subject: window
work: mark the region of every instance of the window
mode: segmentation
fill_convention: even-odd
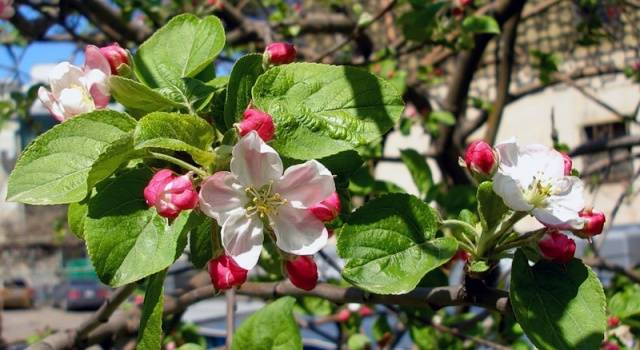
[[[596,153],[585,156],[582,173],[597,176],[604,182],[615,182],[630,179],[633,173],[633,168],[631,158],[631,148],[620,148],[605,152]],[[586,142],[606,140],[610,140],[628,135],[628,126],[623,122],[607,123],[590,125],[584,127]]]

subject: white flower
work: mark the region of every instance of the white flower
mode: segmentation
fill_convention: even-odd
[[[564,158],[559,152],[543,145],[536,145],[518,146],[514,138],[496,146],[500,159],[498,170],[493,179],[493,189],[504,201],[507,206],[516,211],[530,212],[539,221],[549,227],[564,229],[580,229],[585,221],[579,216],[579,212],[584,208],[583,185],[580,179],[574,176],[564,176]]]
[[[207,215],[215,219],[221,226],[222,244],[227,254],[231,256],[240,267],[249,270],[255,266],[260,255],[265,232],[272,234],[276,244],[283,251],[297,255],[312,255],[325,246],[328,238],[328,232],[323,223],[310,212],[308,208],[322,201],[335,191],[332,173],[319,162],[312,160],[290,167],[283,172],[283,164],[277,152],[263,141],[255,131],[251,131],[234,146],[230,166],[231,172],[220,171],[207,178],[203,183],[200,192],[200,208]]]
[[[44,106],[48,108],[55,118],[61,122],[80,114],[106,107],[109,101],[108,79],[110,75],[110,67],[108,62],[96,46],[88,45],[85,51],[86,62],[84,68],[77,67],[67,62],[63,62],[56,65],[49,75],[50,91],[43,87],[39,88],[38,95]]]

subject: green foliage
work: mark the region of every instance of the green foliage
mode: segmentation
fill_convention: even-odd
[[[491,181],[485,181],[479,185],[477,193],[478,211],[483,229],[486,233],[490,228],[495,228],[501,221],[502,223],[504,217],[509,211],[502,198],[495,193],[492,188],[493,184]]]
[[[191,215],[191,211],[185,211],[169,225],[168,220],[159,216],[155,209],[148,207],[142,195],[144,189],[151,177],[151,172],[145,168],[137,168],[124,171],[101,183],[96,189],[96,194],[90,198],[84,229],[88,253],[100,279],[104,283],[115,287],[136,281],[168,267],[180,255],[186,244],[187,232],[198,223],[199,216]]]
[[[213,156],[212,143],[214,139],[214,131],[210,124],[200,117],[192,115],[183,115],[172,113],[160,112],[156,112],[147,115],[140,120],[134,132],[134,144],[136,149],[159,148],[175,151],[183,151],[189,153],[197,163],[205,167],[210,166],[213,161]]]
[[[350,176],[349,190],[355,195],[360,195],[364,196],[368,195],[375,196],[387,193],[404,193],[406,191],[397,185],[388,181],[380,180],[375,179],[370,172],[368,166],[363,166]]]
[[[596,274],[579,260],[574,259],[566,265],[542,261],[531,267],[522,251],[517,251],[513,262],[510,292],[511,302],[515,316],[530,340],[540,349],[598,349],[604,338],[606,324],[604,292]]]
[[[200,19],[190,14],[183,14],[175,17],[155,33],[139,47],[134,58],[134,71],[137,78],[151,88],[168,88],[172,89],[180,84],[185,77],[194,77],[210,66],[224,46],[225,42],[224,29],[218,17],[210,16]]]
[[[298,327],[293,316],[293,308],[295,303],[295,299],[291,297],[283,297],[271,303],[252,315],[243,322],[237,330],[233,338],[232,350],[242,350],[246,349],[259,350],[295,350],[302,349],[302,341]]]
[[[83,202],[72,203],[68,205],[67,217],[68,225],[73,234],[80,239],[84,240],[84,222],[88,211],[88,207],[87,203],[83,201]]]
[[[29,204],[61,204],[77,202],[83,199],[95,184],[113,173],[129,157],[132,150],[131,139],[131,132],[135,126],[135,120],[125,114],[113,111],[101,110],[79,116],[56,126],[39,137],[23,152],[9,178],[7,197],[9,201],[16,201]]]
[[[259,109],[268,113],[273,117],[277,127],[275,138],[271,144],[284,157],[302,160],[318,159],[363,146],[378,139],[395,125],[403,109],[403,102],[396,90],[385,81],[363,70],[356,68],[307,63],[296,63],[273,67],[258,78],[252,90],[253,104]]]
[[[473,15],[465,18],[462,24],[462,29],[467,32],[475,33],[500,34],[500,27],[496,20],[493,17],[484,15]]]
[[[207,262],[217,255],[222,248],[219,242],[217,242],[212,239],[213,235],[220,235],[220,228],[212,219],[204,219],[202,223],[193,229],[190,234],[189,246],[190,248],[190,259],[196,268],[202,268],[206,266]]]
[[[544,85],[549,84],[553,79],[553,74],[559,71],[559,66],[561,62],[560,56],[555,53],[549,53],[538,50],[532,50],[531,54],[534,60],[532,66],[539,71],[539,78]]]
[[[113,97],[121,104],[135,113],[140,115],[156,111],[166,111],[178,109],[184,107],[179,103],[174,101],[166,97],[162,94],[145,85],[133,80],[115,75],[110,77],[109,82],[110,91]]]
[[[608,307],[611,314],[623,319],[640,315],[640,287],[636,284],[631,284],[626,286],[623,290],[613,295],[609,302]]]
[[[317,297],[309,296],[305,296],[297,299],[294,311],[298,313],[302,313],[307,315],[322,316],[327,316],[333,313],[332,303],[327,300]]]
[[[251,90],[259,76],[264,73],[263,62],[263,56],[259,54],[250,54],[240,58],[233,66],[230,76],[230,82],[228,86],[225,103],[224,112],[224,130],[231,128],[235,122],[241,121],[243,112],[247,109],[251,101]]]
[[[414,9],[403,14],[399,19],[399,25],[402,27],[403,33],[408,40],[419,41],[425,41],[433,38],[434,32],[438,27],[437,16],[441,9],[448,3],[444,1],[440,1],[432,3],[422,2],[413,2],[414,6]]]
[[[415,197],[403,194],[391,194],[370,201],[351,215],[338,238],[338,252],[347,262],[342,274],[345,279],[359,287],[372,292],[384,294],[402,294],[414,289],[425,274],[448,261],[457,249],[457,241],[450,237],[436,239],[435,234],[438,228],[438,219],[433,209]]]
[[[163,334],[162,324],[163,318],[163,307],[164,303],[163,290],[163,285],[166,274],[166,269],[150,276],[147,282],[147,286],[144,301],[138,336],[136,349],[143,350],[154,350],[161,349]]]
[[[352,334],[347,341],[347,348],[350,350],[365,350],[370,349],[371,345],[371,343],[368,337],[362,334]]]
[[[401,159],[407,167],[417,188],[418,188],[420,194],[423,198],[427,195],[434,184],[430,168],[426,161],[425,157],[421,155],[414,149],[406,149],[401,151]]]

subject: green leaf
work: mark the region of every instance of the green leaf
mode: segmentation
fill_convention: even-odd
[[[453,256],[457,248],[457,242],[453,237],[435,238],[435,233],[438,228],[438,219],[433,209],[416,197],[403,194],[390,194],[369,202],[352,214],[338,237],[338,254],[347,261],[342,274],[345,279],[357,286],[372,292],[384,294],[401,294],[413,290],[425,274],[445,263]]]
[[[144,114],[157,111],[168,111],[178,109],[184,107],[179,103],[175,102],[156,91],[136,81],[119,76],[113,75],[109,80],[110,91],[114,98],[125,107],[141,114]]]
[[[333,311],[331,303],[328,300],[317,297],[311,296],[305,296],[297,298],[295,307],[294,312],[299,313],[315,316],[326,316],[331,315]]]
[[[184,211],[169,225],[168,219],[159,216],[154,208],[149,208],[143,197],[143,191],[152,174],[147,168],[137,168],[124,171],[96,186],[96,194],[88,200],[88,214],[85,220],[85,237],[89,256],[101,281],[114,287],[133,282],[155,273],[171,265],[182,252],[186,243],[186,233],[199,222],[200,215],[191,215],[191,211]]]
[[[166,270],[162,270],[148,278],[141,318],[138,337],[136,349],[141,350],[157,350],[162,348],[162,344],[163,332],[162,328],[163,314],[163,285],[166,275]]]
[[[625,287],[622,291],[617,293],[612,296],[608,306],[611,313],[612,314],[622,319],[640,315],[640,287],[636,284],[632,284]]]
[[[213,98],[215,94],[221,87],[210,85],[193,78],[183,78],[183,82],[185,87],[185,92],[190,106],[194,112],[199,112],[205,110],[208,106]]]
[[[291,297],[283,297],[262,308],[244,321],[237,330],[233,337],[232,350],[242,350],[246,349],[259,350],[299,350],[303,347],[301,336],[297,325],[293,316],[293,308],[295,303],[295,299]]]
[[[473,15],[465,18],[462,24],[462,29],[467,32],[475,33],[479,33],[500,34],[500,27],[496,20],[493,17],[484,15]]]
[[[67,214],[68,225],[70,229],[79,239],[84,240],[84,222],[87,214],[88,208],[87,203],[85,201],[69,204]]]
[[[94,185],[111,174],[130,156],[131,147],[131,132],[134,128],[136,121],[124,113],[106,110],[100,110],[78,116],[56,126],[37,138],[21,155],[9,178],[7,200],[31,204],[63,204],[77,202],[83,199]]]
[[[350,350],[365,350],[370,349],[371,345],[371,343],[369,339],[366,335],[360,334],[354,334],[349,337],[349,338],[347,342],[347,348]]]
[[[431,171],[427,163],[425,158],[413,149],[401,150],[401,159],[407,167],[415,184],[419,191],[421,196],[424,197],[433,185],[433,181]]]
[[[455,118],[452,113],[451,113],[447,111],[433,111],[429,114],[428,118],[429,120],[438,122],[438,123],[451,126],[455,125],[456,121]]]
[[[443,1],[439,2],[431,3],[424,5],[426,2],[423,1],[420,7],[405,13],[399,18],[399,24],[402,29],[405,36],[408,40],[419,41],[423,41],[431,38],[434,30],[438,24],[436,16],[440,10],[447,2]]]
[[[211,164],[214,158],[213,151],[211,146],[214,139],[214,129],[203,118],[192,115],[183,115],[174,113],[156,112],[147,115],[140,120],[134,132],[134,144],[136,149],[155,148],[159,148],[171,150],[188,152],[196,162],[205,167]]]
[[[205,219],[203,222],[191,231],[189,243],[190,251],[190,259],[194,266],[198,268],[202,268],[205,267],[209,260],[216,256],[221,247],[212,240],[212,235],[216,234],[219,235],[220,229],[218,225],[211,219]]]
[[[175,17],[157,31],[139,47],[134,58],[135,73],[140,81],[152,88],[176,86],[185,77],[194,77],[210,65],[225,45],[224,29],[219,19],[213,16],[208,16],[201,19],[191,14],[183,14]]]
[[[489,270],[490,266],[487,262],[480,260],[476,260],[478,261],[473,261],[468,264],[469,271],[476,273],[480,273],[485,272]]]
[[[349,189],[353,194],[365,196],[368,195],[375,195],[389,193],[405,193],[405,190],[395,184],[388,181],[376,180],[369,171],[368,166],[363,166],[352,174],[350,178]]]
[[[273,117],[277,127],[275,137],[271,144],[282,156],[299,160],[320,159],[340,152],[357,148],[378,140],[393,127],[400,117],[403,107],[402,98],[390,84],[366,71],[352,67],[305,63],[294,63],[271,68],[259,77],[252,90],[253,104],[259,109],[268,113]]]
[[[523,253],[519,249],[514,257],[510,291],[511,302],[515,316],[528,338],[540,349],[598,349],[603,340],[606,327],[605,304],[604,292],[596,274],[578,259],[574,259],[566,265],[542,261],[531,267]]]
[[[505,205],[503,200],[493,190],[493,185],[491,181],[485,181],[479,185],[477,192],[478,210],[484,231],[495,228],[503,219],[504,217],[509,211],[508,207]]]
[[[261,54],[250,54],[242,57],[234,64],[231,72],[225,101],[224,116],[225,125],[226,129],[232,128],[233,124],[241,120],[243,113],[249,105],[251,101],[251,91],[259,76],[264,73],[263,64],[263,58]]]

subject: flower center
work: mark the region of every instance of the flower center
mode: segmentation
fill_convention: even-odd
[[[249,186],[245,189],[246,193],[249,198],[249,202],[245,208],[248,216],[257,214],[262,219],[263,219],[270,215],[276,214],[279,207],[288,202],[280,194],[271,192],[272,188],[272,184],[263,186],[260,190]]]
[[[543,183],[538,179],[534,178],[534,180],[532,183],[524,193],[524,197],[527,202],[536,208],[545,207],[547,198],[551,196],[552,192],[552,184],[548,184]]]

